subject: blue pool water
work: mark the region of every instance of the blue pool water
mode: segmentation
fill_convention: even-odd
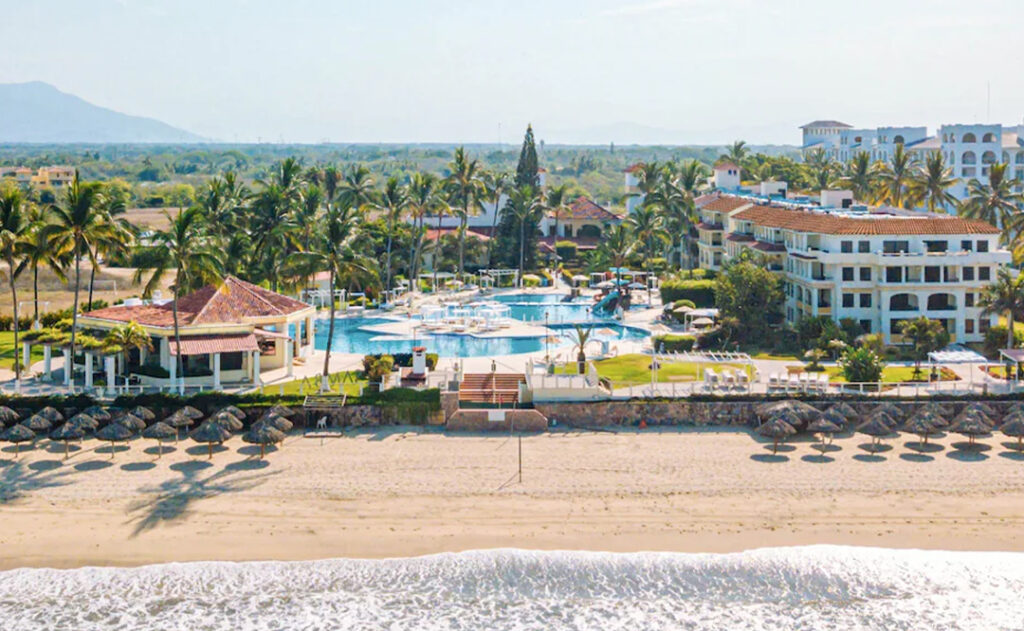
[[[379,332],[367,331],[365,327],[386,323],[391,320],[383,318],[364,317],[336,319],[331,352],[359,354],[409,352],[414,346],[421,345],[443,357],[466,357],[495,356],[543,351],[546,343],[543,338],[501,337],[477,338],[468,335],[446,334],[419,334],[415,339],[383,336]],[[646,338],[650,333],[642,329],[620,325],[612,320],[593,316],[589,311],[591,300],[562,303],[559,295],[512,294],[491,298],[509,306],[512,318],[525,321],[543,323],[546,310],[550,327],[560,339],[559,343],[550,340],[549,347],[553,349],[573,342],[575,323],[591,323],[594,329],[593,339],[600,341],[638,340]],[[315,347],[322,350],[326,348],[328,333],[328,321],[318,321],[315,330]]]

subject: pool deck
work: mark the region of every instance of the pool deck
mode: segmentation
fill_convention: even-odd
[[[382,335],[411,339],[428,335],[462,335],[477,338],[523,338],[544,337],[548,335],[557,334],[546,327],[512,320],[509,325],[491,330],[483,330],[472,328],[462,331],[455,331],[448,327],[443,327],[431,330],[424,327],[422,320],[403,318],[386,323],[363,326],[362,330],[373,332]]]

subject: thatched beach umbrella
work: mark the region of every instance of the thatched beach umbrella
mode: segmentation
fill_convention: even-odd
[[[20,452],[20,443],[34,440],[37,436],[31,429],[21,424],[16,424],[4,431],[0,436],[0,440],[16,444],[16,454]]]
[[[296,412],[290,408],[287,407],[280,404],[276,404],[266,413],[272,413],[285,418],[290,418],[296,414]]]
[[[231,413],[225,411],[221,411],[209,418],[206,422],[216,424],[229,432],[240,431],[244,426],[241,420]]]
[[[1016,422],[1024,423],[1024,411],[1013,410],[1005,415],[1004,416],[1000,425],[1000,429],[1005,423]]]
[[[950,428],[951,431],[967,436],[970,447],[974,445],[976,436],[983,436],[991,434],[992,427],[979,418],[973,416],[969,416],[959,421]]]
[[[1024,419],[1015,419],[1004,421],[999,430],[1003,434],[1010,437],[1015,437],[1018,439],[1017,448],[1018,451],[1024,450],[1024,423]]]
[[[20,415],[14,410],[6,406],[0,406],[0,427],[16,423],[20,419]]]
[[[36,414],[45,418],[52,423],[58,423],[64,421],[64,415],[55,408],[51,406],[46,406]]]
[[[755,407],[754,412],[760,420],[764,421],[774,417],[778,414],[784,412],[793,414],[797,420],[793,428],[802,427],[814,420],[821,417],[821,412],[812,406],[808,404],[795,400],[790,399],[776,402],[762,404]]]
[[[851,420],[848,416],[844,415],[842,411],[838,410],[833,406],[826,410],[822,415],[821,420],[825,420],[837,425],[840,429],[836,431],[841,431]]]
[[[821,447],[823,451],[826,444],[826,436],[830,441],[833,433],[841,431],[841,425],[824,418],[813,421],[807,425],[807,431],[821,435]]]
[[[877,409],[872,411],[868,418],[869,421],[874,420],[883,423],[891,429],[889,430],[893,430],[901,424],[901,421],[892,415],[890,411],[885,409]]]
[[[212,445],[215,443],[222,443],[230,437],[231,433],[222,426],[209,420],[204,422],[194,431],[189,435],[193,440],[200,443],[207,443],[209,450],[209,458],[212,459]]]
[[[844,402],[837,402],[829,407],[826,412],[830,411],[842,415],[849,422],[855,422],[860,418],[860,414],[850,405]]]
[[[174,427],[163,422],[157,422],[142,431],[142,437],[156,440],[158,444],[158,458],[162,456],[162,441],[171,438],[177,438],[177,431]]]
[[[144,406],[137,406],[129,410],[129,414],[133,415],[147,422],[155,420],[156,414],[150,409]]]
[[[892,428],[884,421],[884,415],[879,415],[858,426],[855,430],[859,433],[867,435],[872,438],[872,447],[871,452],[876,454],[880,439],[891,436],[894,433]]]
[[[119,424],[129,429],[133,434],[143,430],[146,428],[146,422],[140,418],[131,413],[127,413],[113,421],[112,424]]]
[[[99,405],[93,405],[83,410],[82,413],[91,417],[100,422],[104,422],[109,421],[112,417],[111,412]]]
[[[51,432],[49,436],[51,440],[62,441],[65,448],[64,459],[68,459],[69,453],[68,444],[70,440],[78,440],[83,438],[85,434],[85,430],[79,426],[70,422],[67,422]]]
[[[985,410],[975,407],[966,407],[953,421],[952,426],[957,426],[965,422],[975,423],[984,425],[991,430],[994,426],[992,418],[983,411]]]
[[[922,444],[927,444],[928,436],[936,431],[934,426],[927,417],[919,414],[907,420],[902,427],[902,431],[917,435],[921,440]]]
[[[175,428],[176,433],[175,440],[178,441],[178,434],[183,427],[187,428],[195,424],[195,420],[180,410],[165,418],[163,422]]]
[[[282,432],[270,426],[263,423],[258,423],[242,436],[244,442],[260,445],[260,458],[264,458],[266,445],[278,443],[283,441],[285,436]]]
[[[175,412],[177,414],[183,415],[191,419],[196,420],[200,419],[204,417],[204,413],[195,407],[186,405]]]
[[[38,434],[48,432],[53,426],[53,422],[49,419],[39,414],[36,414],[20,422],[20,424],[25,427]]]
[[[903,421],[906,416],[906,411],[903,407],[891,402],[886,402],[877,406],[872,410],[872,414],[882,412],[886,413],[891,418],[895,420],[898,424]]]
[[[235,406],[230,405],[218,410],[218,413],[226,413],[230,414],[234,416],[240,421],[245,421],[247,415],[242,410]]]
[[[126,442],[136,433],[128,427],[118,422],[111,422],[96,433],[96,438],[111,443],[111,459],[114,459],[114,447],[116,442]]]
[[[781,418],[775,417],[757,428],[758,435],[773,439],[773,455],[777,453],[778,441],[783,440],[787,437],[796,433],[796,429],[792,425]]]
[[[282,432],[290,431],[293,427],[293,423],[285,417],[272,413],[268,413],[263,415],[257,423],[267,425],[276,429]]]
[[[67,424],[71,424],[82,429],[83,433],[97,430],[100,422],[94,417],[85,413],[79,413],[72,417],[67,422]]]

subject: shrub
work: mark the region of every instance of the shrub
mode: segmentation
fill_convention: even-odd
[[[722,327],[717,327],[700,333],[697,338],[697,342],[701,350],[709,350],[720,349],[723,343],[725,335]]]
[[[1007,326],[1000,324],[989,328],[984,337],[984,351],[986,355],[993,356],[998,355],[999,350],[1005,348],[1007,336]],[[1015,329],[1013,338],[1014,340],[1014,347],[1018,348],[1024,345],[1024,333],[1019,329]]]
[[[555,251],[559,258],[563,260],[575,259],[577,255],[577,245],[571,241],[566,241],[557,241],[555,245]]]
[[[524,277],[523,282],[524,287],[540,287],[540,279],[532,277]]]
[[[691,335],[666,334],[657,336],[653,338],[653,346],[657,351],[674,352],[688,352],[692,350],[697,338]]]
[[[11,331],[13,327],[13,317],[5,314],[0,316],[0,331],[6,332],[7,331]]]
[[[846,351],[838,362],[844,377],[848,382],[859,383],[867,382],[867,383],[880,381],[885,362],[873,351],[869,348],[863,347],[851,348]]]
[[[668,303],[684,299],[690,300],[698,307],[706,308],[714,306],[714,281],[708,280],[682,280],[670,279],[662,282],[659,290],[663,303]]]
[[[675,309],[682,307],[696,308],[695,304],[692,300],[686,299],[680,299],[672,303],[672,308]]]

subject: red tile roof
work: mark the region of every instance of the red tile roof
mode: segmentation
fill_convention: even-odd
[[[736,242],[746,242],[753,241],[754,237],[750,235],[741,233],[731,233],[725,237],[727,241]]]
[[[259,347],[255,335],[251,334],[183,337],[181,341],[182,355],[186,356],[233,352],[259,351]],[[171,355],[178,356],[178,346],[176,341],[173,337],[168,340]]]
[[[914,217],[883,215],[868,215],[856,217],[755,205],[736,214],[734,218],[763,226],[805,232],[844,235],[895,235],[938,234],[950,235],[967,234],[999,234],[999,230],[985,222],[957,217]]]
[[[728,162],[723,162],[715,165],[713,170],[731,169],[735,170],[739,170],[740,167],[735,164],[735,163],[727,161]]]
[[[424,238],[428,241],[435,241],[441,236],[449,234],[454,234],[457,232],[457,228],[453,227],[444,227],[440,228],[429,228],[425,231]],[[475,237],[485,242],[490,240],[490,236],[474,228],[467,228],[467,236]]]
[[[767,252],[786,252],[786,245],[760,241],[755,241],[750,247],[757,250]]]
[[[644,164],[640,162],[631,165],[624,170],[625,173],[635,173],[643,168]]]
[[[710,223],[701,222],[696,225],[698,230],[713,231],[720,231],[724,230],[723,224],[719,223],[712,224]]]
[[[560,219],[588,220],[592,220],[608,222],[617,222],[621,220],[619,216],[602,207],[584,196],[580,196],[569,206],[567,215],[559,214]]]
[[[715,199],[701,206],[701,210],[706,210],[727,213],[752,204],[752,201],[738,197],[730,196],[720,196]]]
[[[178,304],[179,324],[183,326],[222,323],[243,323],[246,319],[286,315],[307,309],[309,305],[283,295],[262,288],[228,275],[219,285],[209,285],[179,299]],[[168,327],[173,326],[173,304],[169,302],[161,305],[115,306],[84,313],[86,317],[124,322],[135,321],[145,326]]]

